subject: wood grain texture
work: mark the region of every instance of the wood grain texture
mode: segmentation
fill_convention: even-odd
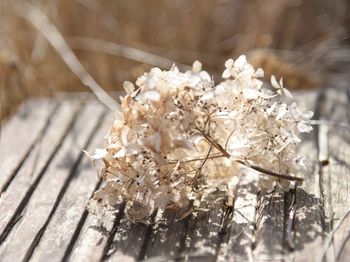
[[[62,103],[51,117],[48,125],[44,132],[42,133],[27,157],[6,191],[0,196],[0,242],[5,238],[8,231],[12,228],[14,223],[19,220],[23,209],[27,203],[28,200],[35,189],[46,169],[50,161],[54,158],[58,148],[61,144],[71,125],[78,109],[80,105],[69,103]]]
[[[218,255],[218,260],[221,261],[231,260],[236,261],[247,261],[254,258],[252,252],[254,241],[254,235],[255,221],[257,202],[257,195],[258,191],[257,182],[257,172],[248,169],[244,169],[239,176],[239,182],[234,203],[233,216],[231,217],[230,226],[227,239],[222,245]]]
[[[187,214],[183,212],[177,212],[173,210],[170,210],[165,212],[163,216],[163,220],[158,224],[152,228],[152,233],[147,241],[147,245],[145,247],[144,258],[163,257],[164,259],[177,258],[181,256],[181,251],[183,251],[185,242],[186,234],[188,223],[190,217],[188,217],[181,219],[182,216]]]
[[[324,214],[322,208],[322,200],[320,186],[319,160],[318,137],[319,130],[318,126],[313,126],[314,130],[311,132],[302,136],[303,141],[298,147],[298,151],[300,155],[307,156],[309,164],[309,172],[305,175],[305,179],[302,185],[298,187],[294,194],[289,194],[289,198],[295,197],[296,210],[292,235],[292,247],[286,246],[285,253],[287,253],[286,260],[289,261],[300,261],[313,260],[315,256],[319,251],[322,245],[325,235],[323,232],[324,222]],[[309,110],[316,111],[317,107],[316,105],[319,93],[313,92],[311,93],[303,93],[296,97],[299,106],[304,110]],[[315,115],[315,119],[320,116]],[[289,249],[293,247],[293,251]]]
[[[204,205],[202,208],[209,210],[199,211],[197,215],[192,215],[189,220],[189,224],[187,228],[184,251],[186,256],[185,257],[192,261],[212,261],[216,259],[218,248],[222,239],[222,235],[220,231],[224,215],[226,197],[221,192],[214,192],[208,199],[210,206]]]
[[[350,133],[349,128],[341,127],[337,124],[333,124],[328,127],[328,144],[329,162],[321,167],[322,175],[322,190],[325,200],[325,213],[328,224],[326,229],[327,233],[335,228],[342,218],[350,209],[350,203],[349,199],[350,195]],[[350,90],[346,88],[344,89],[327,89],[322,96],[323,101],[320,107],[320,115],[323,119],[327,119],[337,123],[341,122],[350,124]],[[342,256],[342,252],[349,252],[345,243],[349,238],[349,233],[346,229],[350,227],[350,219],[346,219],[340,229],[335,232],[333,240],[327,254],[327,259],[336,261]]]
[[[97,176],[97,170],[92,169],[90,159],[85,155],[73,175],[73,177],[67,188],[65,193],[60,201],[58,206],[47,227],[38,245],[35,249],[34,253],[31,259],[34,261],[60,261],[63,259],[70,244],[74,239],[74,234],[78,234],[79,227],[84,223],[87,213],[85,206],[89,198],[91,197],[99,182],[99,178]],[[93,152],[96,148],[100,148],[102,145],[103,139],[108,130],[111,123],[112,123],[112,119],[110,117],[103,120],[87,149],[89,152]]]
[[[149,225],[138,223],[134,223],[129,220],[125,215],[119,217],[114,229],[115,229],[105,250],[103,257],[109,261],[115,261],[119,259],[126,259],[136,260],[144,258],[143,249],[145,249],[146,245],[151,238],[153,225]]]
[[[0,195],[6,188],[31,149],[47,125],[50,116],[57,105],[55,101],[43,100],[37,100],[33,99],[22,105],[20,109],[1,130],[0,143],[0,168],[1,172],[0,179]]]
[[[56,155],[35,190],[22,214],[22,219],[17,222],[4,242],[0,247],[0,255],[3,261],[27,260],[31,257],[32,253],[40,240],[52,216],[55,211],[60,200],[66,189],[67,184],[75,171],[76,166],[82,155],[82,149],[86,147],[93,133],[96,128],[103,111],[100,106],[92,105],[87,105],[80,114]]]
[[[113,229],[113,225],[108,225],[104,227],[101,227],[100,223],[96,217],[92,214],[88,214],[84,224],[80,231],[80,233],[77,238],[73,247],[72,252],[69,257],[71,261],[100,261],[103,256],[104,258],[107,243],[109,239],[111,233]],[[123,210],[119,210],[112,218],[113,219],[120,214]]]
[[[282,261],[283,254],[284,232],[284,196],[282,192],[278,190],[276,190],[267,194],[258,196],[258,201],[255,221],[256,221],[255,243],[255,247],[253,253],[255,258],[261,260],[278,261]]]

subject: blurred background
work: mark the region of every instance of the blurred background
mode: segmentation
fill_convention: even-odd
[[[168,69],[175,60],[183,69],[195,60],[200,60],[205,68],[219,81],[225,62],[230,57],[235,58],[241,54],[247,54],[249,62],[264,69],[268,80],[271,73],[285,78],[286,86],[293,90],[317,88],[329,84],[333,75],[349,73],[350,55],[350,1],[346,0],[172,0],[147,0],[143,1],[129,0],[45,0],[21,1],[1,0],[0,5],[0,98],[1,120],[6,119],[24,99],[30,96],[49,96],[58,92],[89,91],[71,71],[37,28],[23,18],[23,4],[30,2],[45,14],[51,23],[55,25],[85,68],[106,91],[120,91],[125,80],[133,81],[146,70],[153,66]]]

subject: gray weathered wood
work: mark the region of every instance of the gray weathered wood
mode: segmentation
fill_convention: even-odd
[[[337,122],[329,126],[328,131],[328,143],[329,163],[321,167],[322,169],[322,189],[325,200],[325,214],[327,218],[328,225],[328,232],[332,230],[339,222],[342,217],[350,210],[349,192],[350,184],[350,133],[349,128],[341,127],[337,123],[341,122],[350,123],[350,101],[348,89],[327,89],[323,97],[324,101],[320,107],[320,114],[323,119]],[[338,260],[345,247],[343,243],[347,240],[349,235],[346,229],[350,226],[350,219],[346,219],[341,229],[336,231],[331,245],[326,256],[328,260]]]
[[[7,189],[0,197],[0,239],[3,239],[6,235],[6,229],[8,230],[12,228],[14,223],[20,218],[21,209],[23,209],[30,196],[41,178],[50,160],[54,157],[57,150],[68,131],[79,106],[69,102],[61,104],[50,120],[50,123],[46,129],[35,144],[31,151]],[[38,104],[39,110],[43,105]]]
[[[255,258],[263,260],[282,261],[283,254],[284,230],[284,195],[277,189],[269,194],[263,195],[258,196],[258,207],[255,220],[256,221],[255,244],[255,248],[253,252]]]
[[[110,244],[107,248],[104,253],[105,258],[109,261],[115,261],[119,259],[130,259],[137,260],[141,256],[142,256],[141,252],[144,244],[149,240],[152,233],[152,225],[149,225],[137,223],[133,223],[124,215],[120,220],[116,229],[113,239]]]
[[[17,222],[4,242],[0,247],[0,255],[3,261],[13,261],[27,259],[31,256],[42,235],[62,196],[69,180],[82,153],[82,148],[86,148],[90,138],[96,127],[103,112],[100,107],[92,104],[85,107],[72,128],[55,157],[48,168],[29,201],[23,213],[22,219]]]
[[[70,258],[71,261],[98,261],[104,256],[105,252],[104,252],[110,235],[114,225],[107,225],[106,228],[101,228],[99,222],[95,216],[89,213],[86,220],[74,245]]]
[[[298,151],[300,155],[307,156],[310,167],[309,173],[305,174],[305,179],[302,185],[298,187],[295,193],[295,199],[296,209],[292,239],[294,250],[289,250],[290,247],[286,247],[285,252],[291,261],[301,261],[312,260],[322,244],[324,235],[323,232],[323,220],[322,202],[320,188],[319,163],[318,160],[318,127],[314,125],[314,130],[308,134],[304,134],[302,138],[303,142],[299,146]],[[316,104],[318,97],[318,93],[313,92],[311,93],[303,93],[298,96],[298,105],[304,110],[316,111]]]
[[[216,259],[218,249],[222,236],[218,234],[220,234],[221,227],[224,215],[225,206],[224,205],[226,199],[224,195],[216,191],[214,194],[208,197],[208,201],[211,205],[204,204],[203,209],[209,208],[209,210],[199,211],[197,215],[192,215],[189,220],[189,225],[187,229],[187,233],[185,243],[185,258],[196,261],[211,261]]]
[[[147,242],[147,245],[145,249],[144,256],[145,258],[158,257],[162,257],[165,259],[176,258],[181,255],[181,251],[182,251],[184,247],[187,227],[189,217],[185,217],[181,220],[182,216],[187,215],[186,211],[178,212],[173,210],[169,210],[164,213],[163,218],[165,220],[159,223],[152,228],[152,233]]]
[[[43,100],[37,100],[33,99],[22,105],[22,106],[16,115],[14,115],[8,123],[2,127],[0,139],[0,168],[1,172],[0,181],[0,194],[5,189],[26,156],[30,151],[32,147],[40,136],[40,135],[48,124],[48,120],[56,106],[55,101]]]
[[[85,222],[84,218],[86,215],[85,205],[95,189],[98,183],[97,171],[91,168],[91,162],[86,155],[79,165],[76,172],[72,174],[74,177],[70,183],[55,212],[50,221],[50,222],[33,254],[32,259],[34,261],[60,261],[64,258],[66,250],[69,248],[70,243],[73,239],[74,235],[79,228],[80,224]],[[99,129],[88,148],[88,152],[93,152],[95,148],[99,148],[102,146],[103,138],[112,122],[110,117],[101,122]]]
[[[236,261],[246,261],[253,258],[252,248],[254,236],[255,219],[257,202],[257,195],[258,191],[257,184],[257,172],[245,168],[241,173],[235,199],[232,220],[230,221],[231,225],[228,239],[223,243],[218,255],[219,261],[225,261],[229,259]]]

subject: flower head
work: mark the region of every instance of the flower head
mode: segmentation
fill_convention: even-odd
[[[289,90],[288,89],[284,87],[283,83],[283,79],[282,77],[278,83],[277,80],[275,76],[273,74],[271,77],[271,84],[276,90],[277,88],[277,92],[279,95],[283,95],[283,94],[291,98],[293,97]]]
[[[241,56],[235,61],[230,59],[225,62],[224,80],[216,86],[207,72],[202,70],[201,62],[194,61],[192,71],[182,72],[174,65],[168,72],[155,68],[139,77],[136,82],[136,88],[130,81],[123,84],[127,94],[122,98],[122,119],[116,119],[107,136],[105,148],[98,151],[91,157],[95,160],[102,159],[104,164],[103,175],[105,186],[96,192],[89,204],[89,210],[99,214],[99,210],[113,209],[116,203],[126,201],[126,213],[132,220],[145,221],[156,209],[179,208],[187,206],[192,200],[196,203],[215,189],[231,191],[234,179],[238,172],[238,166],[244,165],[270,175],[261,180],[261,187],[277,184],[282,187],[289,183],[280,183],[283,173],[288,180],[302,175],[304,171],[301,159],[295,152],[295,144],[300,142],[299,133],[311,131],[309,123],[312,114],[302,112],[294,102],[291,106],[281,102],[276,93],[264,87],[262,81],[258,79],[263,76],[263,69],[256,70],[247,61],[245,56]],[[290,96],[289,91],[283,87],[282,79],[279,83],[273,76],[271,82],[278,94]]]

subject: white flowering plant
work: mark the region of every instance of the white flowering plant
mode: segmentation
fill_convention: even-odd
[[[175,65],[167,72],[155,67],[137,79],[135,87],[131,82],[125,82],[124,87],[127,94],[121,98],[122,111],[117,113],[113,125],[107,135],[105,149],[98,149],[91,157],[94,161],[98,160],[103,162],[102,176],[104,183],[103,187],[95,192],[87,207],[92,213],[103,214],[105,210],[113,210],[121,202],[126,203],[126,214],[134,221],[146,221],[156,209],[181,208],[190,206],[208,192],[212,192],[217,189],[229,191],[237,176],[240,167],[244,166],[258,171],[264,178],[260,184],[261,189],[276,186],[288,188],[290,181],[302,181],[306,171],[305,158],[296,154],[296,144],[301,142],[300,133],[312,131],[309,121],[313,112],[302,112],[295,102],[289,105],[283,102],[282,96],[293,96],[284,86],[282,80],[278,82],[274,76],[270,79],[273,89],[265,87],[260,79],[265,74],[261,68],[255,70],[243,54],[235,61],[231,59],[227,60],[223,74],[224,81],[216,85],[208,73],[202,70],[201,62],[195,61],[191,71],[181,72]]]

